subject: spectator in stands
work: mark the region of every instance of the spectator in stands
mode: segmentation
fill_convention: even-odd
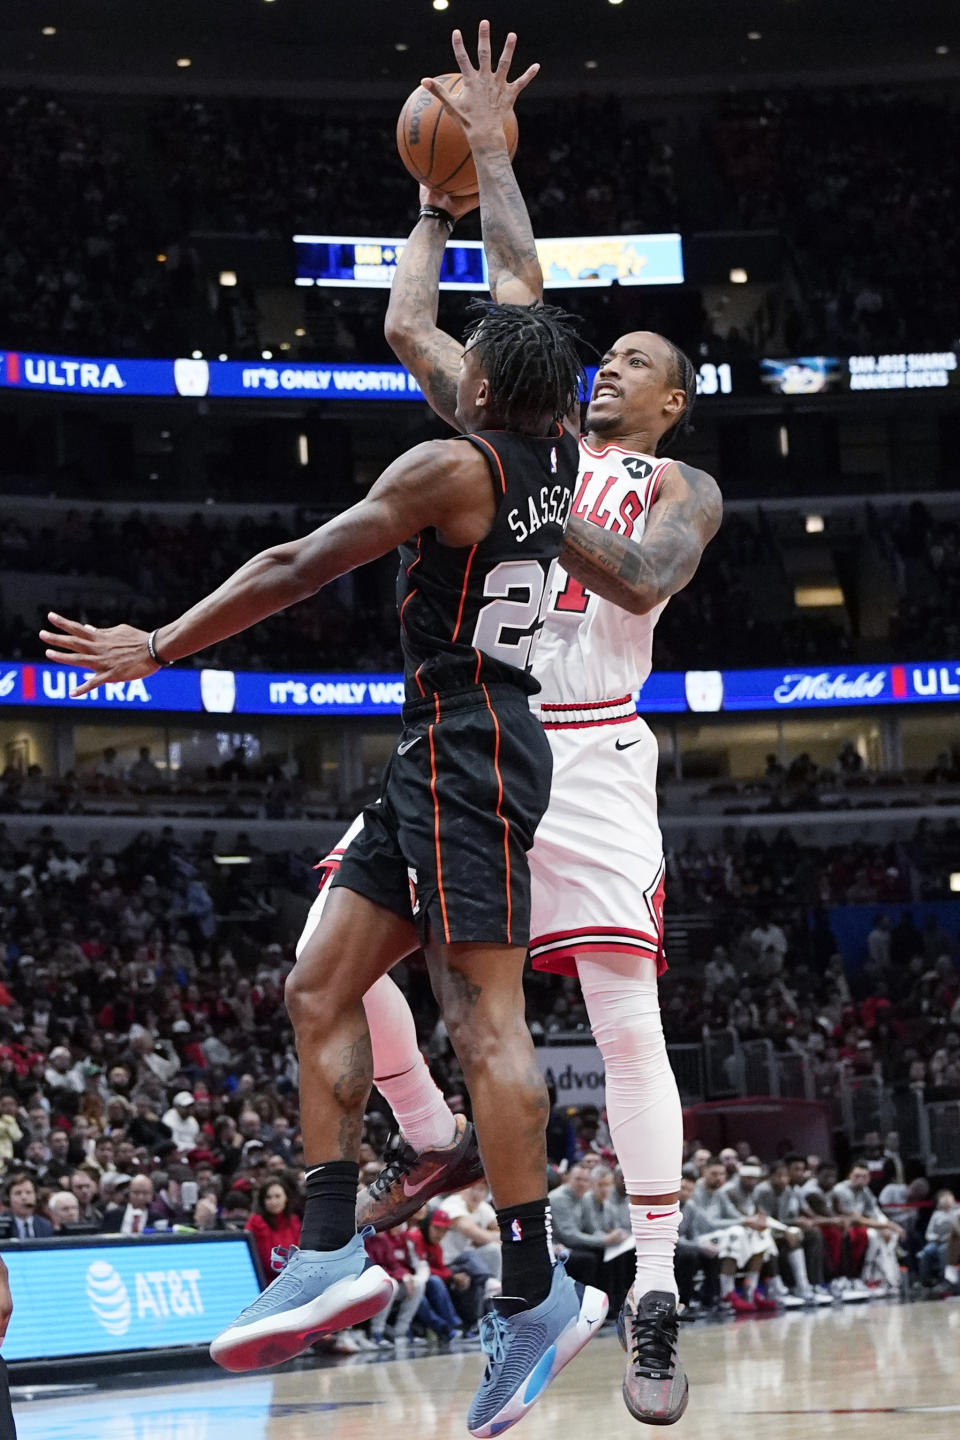
[[[76,1196],[69,1191],[60,1189],[53,1192],[47,1201],[47,1212],[52,1225],[54,1235],[68,1233],[80,1225],[80,1209]]]
[[[368,1237],[365,1242],[368,1257],[382,1267],[397,1283],[398,1288],[393,1303],[374,1316],[370,1323],[370,1339],[379,1347],[388,1349],[411,1340],[411,1325],[422,1304],[430,1272],[429,1260],[419,1254],[407,1225],[402,1225]],[[392,1339],[386,1336],[387,1322],[393,1316]]]
[[[617,1238],[611,1241],[606,1233],[586,1224],[583,1207],[591,1189],[591,1172],[581,1163],[571,1168],[564,1183],[550,1191],[548,1196],[554,1240],[568,1251],[567,1270],[576,1280],[589,1285],[598,1283],[603,1251],[609,1243],[618,1243],[622,1236],[619,1230],[612,1232]]]
[[[149,1176],[137,1175],[127,1179],[125,1193],[117,1193],[120,1187],[114,1186],[114,1203],[105,1209],[101,1228],[104,1233],[117,1233],[125,1235],[139,1235],[147,1231],[160,1212],[154,1208],[154,1186]]]
[[[53,1234],[53,1226],[50,1220],[38,1213],[38,1198],[34,1181],[26,1172],[15,1173],[9,1178],[6,1188],[6,1202],[9,1208],[9,1234],[12,1238],[23,1239],[46,1238]]]
[[[858,1272],[856,1255],[860,1257],[859,1265],[863,1280],[896,1293],[900,1287],[900,1274],[896,1245],[905,1238],[904,1229],[884,1216],[869,1186],[869,1170],[865,1160],[859,1159],[852,1164],[847,1180],[836,1185],[832,1192],[832,1204],[837,1214],[846,1217],[849,1226],[848,1239],[850,1250],[848,1274],[855,1278]]]
[[[957,1256],[954,1252],[960,1244],[960,1207],[952,1190],[945,1188],[937,1193],[935,1207],[926,1229],[925,1244],[918,1257],[918,1271],[921,1282],[930,1288],[943,1279],[956,1293],[960,1293],[960,1272],[957,1267]]]
[[[710,1156],[691,1198],[711,1226],[710,1235],[716,1240],[720,1262],[720,1286],[721,1304],[735,1313],[751,1313],[758,1310],[777,1310],[777,1304],[759,1293],[757,1289],[762,1270],[769,1275],[776,1273],[776,1247],[771,1237],[766,1218],[756,1213],[742,1214],[725,1191],[727,1169],[718,1156]],[[744,1274],[744,1295],[740,1295],[734,1286],[738,1270]]]
[[[693,1200],[695,1182],[690,1176],[682,1176],[680,1190],[681,1217],[675,1261],[675,1268],[680,1302],[688,1311],[694,1298],[694,1287],[697,1274],[702,1271],[703,1279],[700,1291],[700,1302],[710,1309],[718,1302],[720,1281],[719,1247],[713,1236],[713,1226],[710,1220]]]
[[[501,1271],[500,1238],[495,1212],[488,1199],[489,1189],[486,1180],[482,1179],[456,1194],[447,1197],[442,1206],[451,1224],[442,1242],[445,1261],[451,1265],[465,1253],[492,1277],[499,1280]]]
[[[636,1269],[635,1248],[632,1244],[627,1252],[607,1258],[606,1251],[623,1247],[625,1242],[632,1239],[629,1206],[625,1196],[618,1193],[613,1172],[604,1164],[593,1167],[590,1176],[590,1187],[581,1202],[581,1214],[583,1229],[604,1236],[604,1250],[599,1252],[599,1287],[609,1295],[611,1310],[617,1312],[632,1283]]]
[[[175,1094],[172,1107],[163,1115],[163,1123],[167,1128],[179,1153],[185,1155],[196,1148],[200,1131],[199,1123],[193,1113],[194,1097],[189,1091],[183,1090]]]
[[[299,1216],[293,1212],[290,1187],[285,1178],[276,1176],[262,1183],[257,1192],[254,1209],[244,1228],[253,1236],[262,1272],[268,1282],[274,1278],[272,1256],[274,1249],[286,1249],[299,1243],[301,1224]]]
[[[804,1156],[789,1154],[771,1167],[766,1179],[756,1187],[755,1198],[758,1210],[784,1228],[775,1230],[774,1238],[778,1249],[781,1277],[792,1277],[791,1293],[803,1303],[817,1302],[830,1303],[831,1298],[825,1287],[823,1240],[816,1217],[802,1195],[802,1184],[806,1168]]]
[[[138,760],[129,768],[128,779],[132,788],[141,792],[148,792],[156,789],[160,783],[160,773],[156,764],[153,760],[148,746],[140,746],[138,753]]]
[[[417,1323],[447,1340],[458,1338],[463,1334],[464,1324],[455,1306],[453,1295],[470,1291],[470,1277],[463,1272],[454,1273],[443,1261],[442,1239],[449,1227],[449,1218],[444,1210],[438,1207],[430,1213],[424,1213],[409,1231],[409,1238],[418,1260],[426,1262],[430,1273],[426,1276],[423,1298],[415,1317]],[[468,1325],[473,1323],[477,1312],[475,1307],[469,1314]]]
[[[890,922],[888,914],[880,911],[875,917],[873,927],[867,936],[867,949],[869,960],[879,973],[886,971],[890,965],[891,953]]]
[[[84,1165],[73,1172],[70,1178],[70,1189],[77,1199],[80,1211],[80,1224],[99,1228],[102,1223],[103,1215],[96,1203],[98,1185],[95,1175]]]

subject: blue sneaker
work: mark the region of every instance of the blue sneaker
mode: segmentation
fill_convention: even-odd
[[[500,1435],[523,1417],[557,1375],[601,1327],[608,1311],[608,1298],[603,1292],[570,1280],[561,1261],[554,1264],[551,1289],[546,1299],[530,1309],[520,1300],[501,1296],[493,1300],[494,1309],[481,1320],[481,1347],[488,1358],[485,1372],[472,1402],[466,1422],[471,1435],[483,1439]]]
[[[382,1311],[391,1301],[396,1283],[366,1255],[363,1240],[373,1229],[366,1229],[338,1251],[288,1249],[281,1274],[210,1344],[210,1357],[228,1371],[247,1371],[280,1364],[306,1351],[319,1335],[352,1327]]]

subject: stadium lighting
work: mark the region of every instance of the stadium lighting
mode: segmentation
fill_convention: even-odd
[[[175,61],[177,68],[183,69],[190,68],[192,64],[192,60],[188,57],[180,57]]]
[[[219,274],[219,283],[221,287],[228,288],[236,287],[238,282],[236,272],[232,270],[222,270]]]
[[[398,52],[403,53],[409,51],[409,45],[405,42],[395,42],[394,49]]]
[[[824,516],[812,513],[805,516],[805,532],[808,534],[820,534],[824,532],[825,528]]]
[[[756,30],[752,30],[747,33],[747,39],[751,41],[758,41],[762,39],[762,33]]]
[[[309,445],[308,436],[304,433],[298,434],[298,462],[301,467],[305,467],[309,465]]]
[[[167,255],[161,252],[156,254],[155,258],[157,263],[162,264],[166,263],[167,259]]]
[[[449,7],[449,0],[432,0],[433,8],[438,11],[446,11]]]
[[[743,267],[733,267],[729,273],[729,281],[734,284],[746,284],[749,278],[748,273]]]
[[[196,349],[191,352],[191,358],[195,360],[203,359],[202,351]]]
[[[42,27],[41,34],[46,37],[50,37],[55,36],[57,32],[57,28],[52,25],[47,25]]]
[[[598,66],[599,62],[595,60],[586,60],[584,63],[585,68],[589,70],[595,70]]]
[[[219,361],[223,362],[227,361],[228,357],[224,352],[217,356]]]
[[[844,602],[843,590],[839,586],[824,583],[816,584],[797,585],[794,590],[794,603],[797,608],[833,608],[843,606]]]
[[[266,349],[261,352],[262,359],[269,360],[273,358],[273,351]]]
[[[950,53],[950,47],[946,45],[942,44],[936,47],[935,53],[941,57]]]
[[[623,0],[608,0],[608,3],[612,5],[619,5],[623,3]]]
[[[248,855],[213,855],[214,863],[225,866],[238,865],[250,865],[253,859]]]
[[[789,432],[786,425],[780,424],[778,432],[778,446],[781,457],[785,459],[789,457]]]
[[[294,332],[296,338],[302,338],[306,336],[306,331],[304,327],[297,327]]]
[[[952,893],[960,893],[960,872],[952,872],[949,877],[949,887]]]

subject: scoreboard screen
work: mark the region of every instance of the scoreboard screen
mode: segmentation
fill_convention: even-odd
[[[682,243],[679,234],[553,238],[537,242],[546,288],[564,289],[621,285],[662,285],[683,283]],[[405,241],[401,239],[347,236],[295,235],[296,285],[365,288],[389,288]],[[450,240],[445,250],[440,275],[441,290],[483,291],[488,288],[487,268],[481,241]]]

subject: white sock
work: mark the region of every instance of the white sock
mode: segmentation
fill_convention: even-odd
[[[956,1285],[960,1282],[960,1269],[955,1265],[945,1265],[945,1279],[948,1283]]]
[[[744,1287],[748,1301],[753,1299],[756,1292],[759,1278],[758,1272],[749,1270],[745,1273],[744,1280]]]
[[[649,1291],[663,1291],[678,1297],[674,1261],[680,1218],[680,1209],[678,1203],[665,1205],[651,1203],[629,1204],[631,1228],[636,1244],[637,1268],[633,1294],[636,1300]]]
[[[801,1247],[791,1253],[791,1259],[796,1277],[797,1286],[801,1293],[807,1293],[811,1288],[806,1265],[805,1252]]]
[[[722,1271],[719,1278],[720,1282],[720,1290],[721,1298],[725,1298],[731,1294],[735,1287],[735,1275]]]

